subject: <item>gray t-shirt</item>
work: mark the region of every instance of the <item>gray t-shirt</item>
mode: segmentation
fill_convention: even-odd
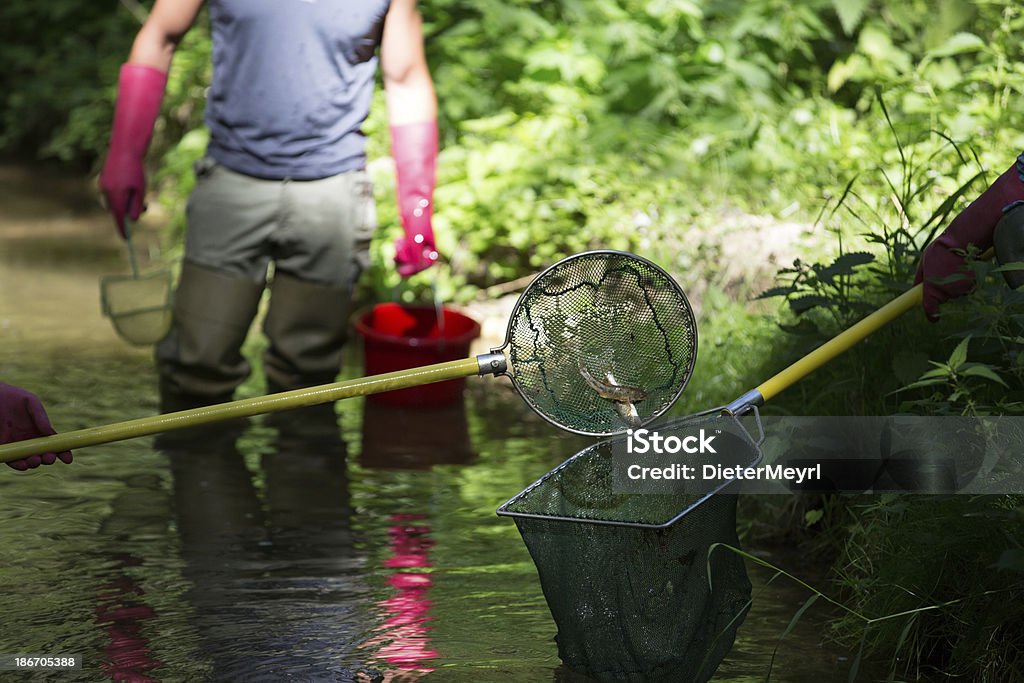
[[[390,0],[209,0],[213,49],[213,79],[204,116],[212,135],[207,153],[228,168],[254,177],[305,180],[318,179],[365,167],[365,136],[360,129],[370,109],[378,58],[377,53]]]

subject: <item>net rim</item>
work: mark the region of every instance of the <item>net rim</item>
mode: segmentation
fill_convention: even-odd
[[[716,496],[738,494],[725,490],[736,486],[738,479],[729,479],[702,495],[666,521],[659,523],[601,519],[515,511],[508,509],[513,505],[568,467],[591,451],[606,444],[610,440],[603,440],[582,449],[534,481],[497,508],[496,514],[500,516],[554,522],[567,522],[575,524],[586,524],[656,530],[663,530],[672,527],[689,513]],[[740,420],[741,415],[729,410],[727,406],[721,406],[682,417],[672,419],[668,425],[678,425],[700,418],[716,417],[733,420],[739,428],[738,432],[746,439],[755,456],[748,466],[756,466],[764,458],[762,448],[763,438],[757,438],[749,432]],[[755,406],[753,410],[759,434],[763,435],[759,412]]]
[[[598,249],[578,253],[555,262],[540,272],[521,293],[508,319],[505,338],[501,346],[491,348],[491,353],[504,353],[511,343],[514,325],[518,314],[522,309],[524,303],[553,270],[563,268],[575,260],[597,256],[613,256],[639,262],[661,274],[685,305],[685,322],[692,334],[692,351],[682,379],[676,392],[661,410],[646,418],[640,423],[640,427],[647,425],[660,417],[677,402],[691,379],[698,352],[699,337],[693,308],[680,285],[665,269],[646,258],[628,251],[608,249]],[[588,431],[575,428],[558,421],[540,409],[527,395],[513,373],[507,370],[498,374],[508,377],[524,402],[538,415],[549,423],[565,431],[585,436],[608,437],[623,434],[632,427],[624,426],[616,430],[602,431]]]

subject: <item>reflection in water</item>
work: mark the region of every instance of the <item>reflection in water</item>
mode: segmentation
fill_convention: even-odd
[[[430,648],[429,626],[431,602],[428,596],[431,586],[429,549],[435,544],[430,537],[430,526],[424,523],[426,514],[391,514],[392,526],[388,529],[391,554],[382,564],[391,572],[387,582],[398,594],[379,602],[379,607],[386,618],[375,630],[376,635],[363,647],[377,646],[377,657],[396,667],[403,673],[402,680],[412,680],[435,670],[429,662],[438,657],[438,652]]]
[[[390,406],[371,401],[365,402],[362,426],[362,449],[359,463],[366,467],[423,470],[442,464],[468,464],[477,458],[469,439],[465,404],[462,400],[448,406],[407,408]]]
[[[124,570],[142,565],[145,561],[129,553],[114,555],[115,565],[119,571],[117,575],[99,589],[97,596],[96,621],[106,632],[108,643],[104,650],[103,672],[116,681],[127,680],[140,683],[154,680],[146,674],[161,664],[155,659],[148,641],[142,632],[145,622],[154,618],[157,614],[145,601],[145,592],[136,579]]]
[[[270,448],[259,456],[259,473],[252,473],[236,443],[247,425],[238,423],[168,435],[157,443],[169,458],[174,478],[174,503],[186,576],[194,586],[187,594],[202,643],[201,652],[209,661],[211,680],[247,680],[297,677],[302,680],[351,680],[355,674],[346,666],[349,655],[361,639],[365,622],[361,562],[353,545],[345,452],[332,404],[271,416],[266,422],[278,430]]]

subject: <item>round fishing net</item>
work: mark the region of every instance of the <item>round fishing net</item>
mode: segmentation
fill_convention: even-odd
[[[664,270],[644,259],[624,252],[597,251],[566,258],[542,273],[523,293],[509,323],[508,338],[510,374],[521,395],[537,413],[561,427],[581,434],[608,435],[640,426],[666,411],[682,392],[692,372],[698,346],[694,315],[684,293]]]

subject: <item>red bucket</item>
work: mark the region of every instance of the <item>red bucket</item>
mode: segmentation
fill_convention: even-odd
[[[481,327],[475,320],[454,310],[443,308],[443,338],[439,329],[435,308],[428,306],[409,306],[393,303],[377,305],[359,315],[354,326],[364,342],[365,376],[425,366],[446,361],[468,358],[471,342],[480,335]],[[453,403],[461,399],[465,383],[464,378],[371,395],[369,399],[392,405],[441,405]]]

